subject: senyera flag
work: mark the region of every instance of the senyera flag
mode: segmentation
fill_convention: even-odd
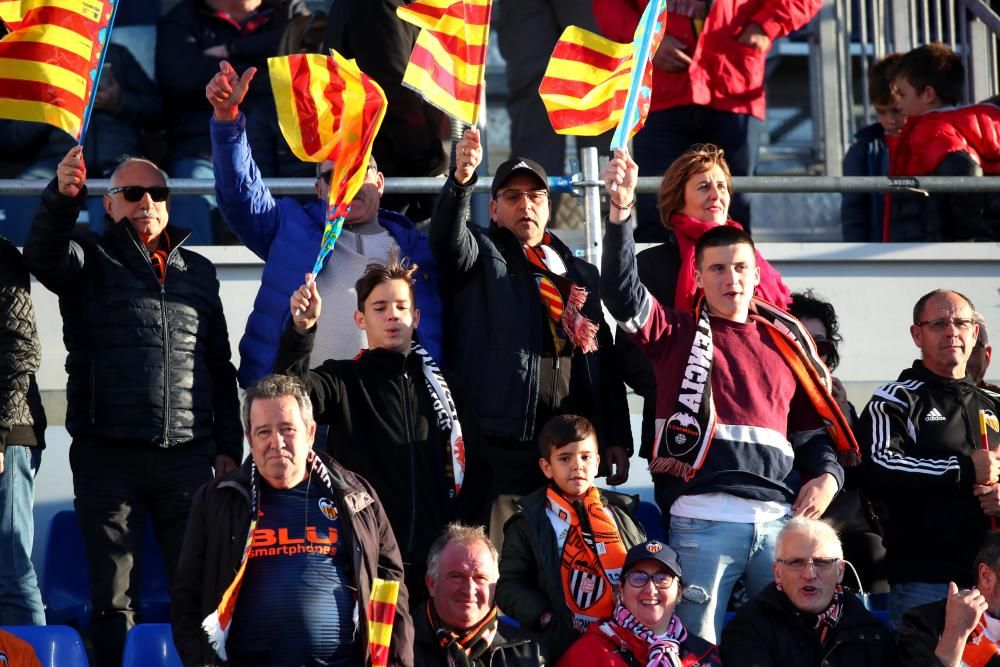
[[[402,83],[422,96],[425,100],[459,121],[471,125],[477,125],[483,104],[485,67],[492,0],[417,0],[397,8],[398,17],[421,28],[415,43]]]
[[[346,59],[334,50],[329,56],[314,54],[298,54],[269,58],[268,65],[280,128],[292,152],[303,161],[315,162],[332,161],[333,167],[323,241],[313,271],[314,275],[319,273],[340,232],[351,202],[365,180],[374,139],[377,134],[386,111],[386,97],[375,81],[360,71],[355,61]]]
[[[10,32],[0,39],[0,118],[47,123],[63,130],[82,143],[90,115],[116,7],[116,0],[0,0],[0,17]]]
[[[386,667],[389,663],[392,628],[396,613],[399,585],[398,581],[385,580],[377,577],[372,580],[368,614],[368,639],[371,659],[370,663],[372,667]]]
[[[562,134],[593,136],[617,127],[611,148],[624,148],[628,141],[643,125],[649,109],[652,78],[652,57],[663,38],[666,24],[666,0],[653,0],[646,6],[630,44],[620,44],[575,26],[569,26],[557,42],[543,78],[539,91],[555,131]]]

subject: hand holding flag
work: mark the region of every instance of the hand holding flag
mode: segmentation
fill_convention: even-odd
[[[455,162],[456,166],[454,177],[455,182],[461,185],[467,184],[471,179],[476,169],[482,160],[482,149],[479,129],[474,127],[465,130],[462,138],[456,146]]]
[[[86,184],[86,166],[84,160],[82,146],[78,145],[71,148],[56,168],[57,184],[59,192],[66,196],[75,198]]]

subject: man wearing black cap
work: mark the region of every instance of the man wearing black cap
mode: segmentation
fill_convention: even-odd
[[[550,215],[547,175],[542,167],[530,159],[516,156],[499,166],[493,179],[490,226],[485,229],[466,224],[470,199],[477,179],[474,171],[483,157],[478,130],[467,130],[456,148],[456,167],[437,199],[429,233],[431,248],[440,271],[455,284],[445,336],[445,361],[470,391],[470,403],[476,406],[493,470],[495,499],[490,532],[495,545],[502,541],[502,523],[512,512],[508,496],[525,494],[545,483],[537,466],[536,431],[553,415],[571,412],[585,416],[596,424],[603,460],[610,462],[608,485],[625,482],[631,438],[624,387],[610,362],[612,338],[600,307],[598,269],[578,258],[546,228]]]

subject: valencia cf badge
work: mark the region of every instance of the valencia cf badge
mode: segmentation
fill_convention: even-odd
[[[321,498],[319,501],[319,508],[323,514],[328,520],[333,521],[337,520],[338,516],[338,510],[334,501],[327,498]]]

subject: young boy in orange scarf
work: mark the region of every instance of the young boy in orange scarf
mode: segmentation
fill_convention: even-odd
[[[539,632],[549,661],[555,661],[590,623],[608,618],[614,606],[612,591],[617,585],[628,548],[645,540],[644,530],[632,517],[638,498],[596,488],[594,481],[600,460],[594,427],[586,418],[574,415],[561,415],[551,419],[539,433],[540,466],[549,484],[523,497],[516,504],[518,512],[506,523],[496,596],[497,605],[525,628]]]

